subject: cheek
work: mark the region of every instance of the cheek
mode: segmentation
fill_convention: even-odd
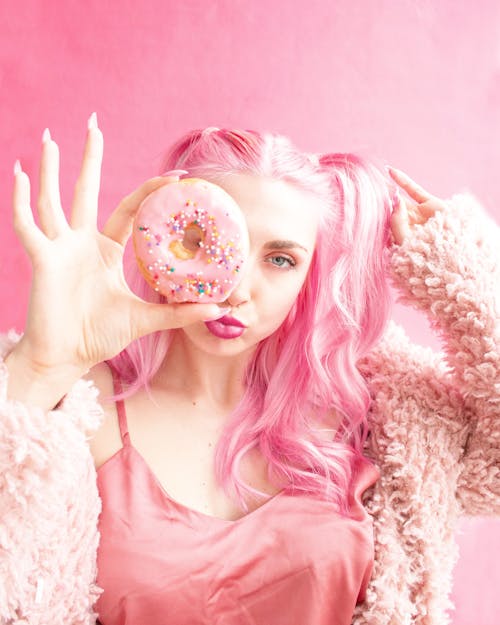
[[[297,298],[303,285],[303,280],[299,278],[293,280],[282,280],[280,284],[275,283],[267,285],[264,293],[261,293],[261,304],[266,317],[270,319],[271,323],[279,325],[285,319]]]

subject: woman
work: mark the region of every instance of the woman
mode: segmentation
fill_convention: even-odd
[[[498,351],[498,229],[471,195],[455,195],[448,203],[431,195],[403,174],[391,169],[391,177],[409,196],[392,213],[390,184],[375,166],[352,154],[306,157],[280,136],[210,128],[184,137],[169,152],[166,164],[219,184],[233,196],[246,216],[252,251],[240,284],[221,306],[167,303],[135,275],[137,295],[129,289],[122,273],[123,254],[137,206],[151,191],[179,177],[152,178],[121,202],[100,233],[97,229],[97,206],[103,139],[92,115],[69,226],[59,203],[57,146],[45,132],[41,164],[38,230],[29,208],[29,178],[17,168],[14,191],[14,226],[34,265],[33,285],[25,332],[2,337],[1,401],[2,491],[5,578],[0,616],[8,621],[83,623],[196,623],[445,623],[452,569],[458,554],[452,538],[458,515],[500,513],[498,429],[499,362]],[[387,269],[405,301],[425,311],[444,341],[445,358],[410,343],[401,328],[389,321]],[[228,313],[247,327],[238,338],[226,340],[213,336],[206,321]]]

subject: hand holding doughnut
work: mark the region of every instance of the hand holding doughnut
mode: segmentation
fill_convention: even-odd
[[[25,331],[16,349],[23,362],[35,371],[54,376],[66,376],[70,369],[76,378],[98,363],[116,355],[134,340],[154,331],[181,327],[199,321],[223,316],[225,311],[212,304],[153,304],[142,300],[130,290],[123,273],[123,257],[126,243],[132,231],[133,218],[143,199],[151,193],[178,180],[178,176],[151,178],[123,199],[109,218],[101,232],[97,228],[98,198],[103,150],[103,139],[94,115],[90,118],[81,170],[75,188],[70,222],[66,220],[59,195],[59,150],[47,129],[43,136],[38,205],[40,227],[35,223],[30,205],[30,179],[16,161],[13,197],[13,221],[14,229],[30,258],[33,270],[33,276]]]

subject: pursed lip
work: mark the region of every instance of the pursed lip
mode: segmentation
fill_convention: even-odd
[[[222,317],[216,320],[216,321],[225,325],[232,325],[244,328],[248,327],[247,326],[237,319],[228,315],[226,315]]]

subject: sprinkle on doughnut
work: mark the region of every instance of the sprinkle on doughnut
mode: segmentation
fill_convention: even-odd
[[[224,301],[239,282],[241,270],[248,256],[249,242],[244,218],[234,199],[219,186],[200,179],[192,178],[168,184],[149,195],[140,206],[134,221],[133,240],[137,262],[142,274],[155,291],[160,292],[169,300],[181,302],[185,301],[218,302]]]

